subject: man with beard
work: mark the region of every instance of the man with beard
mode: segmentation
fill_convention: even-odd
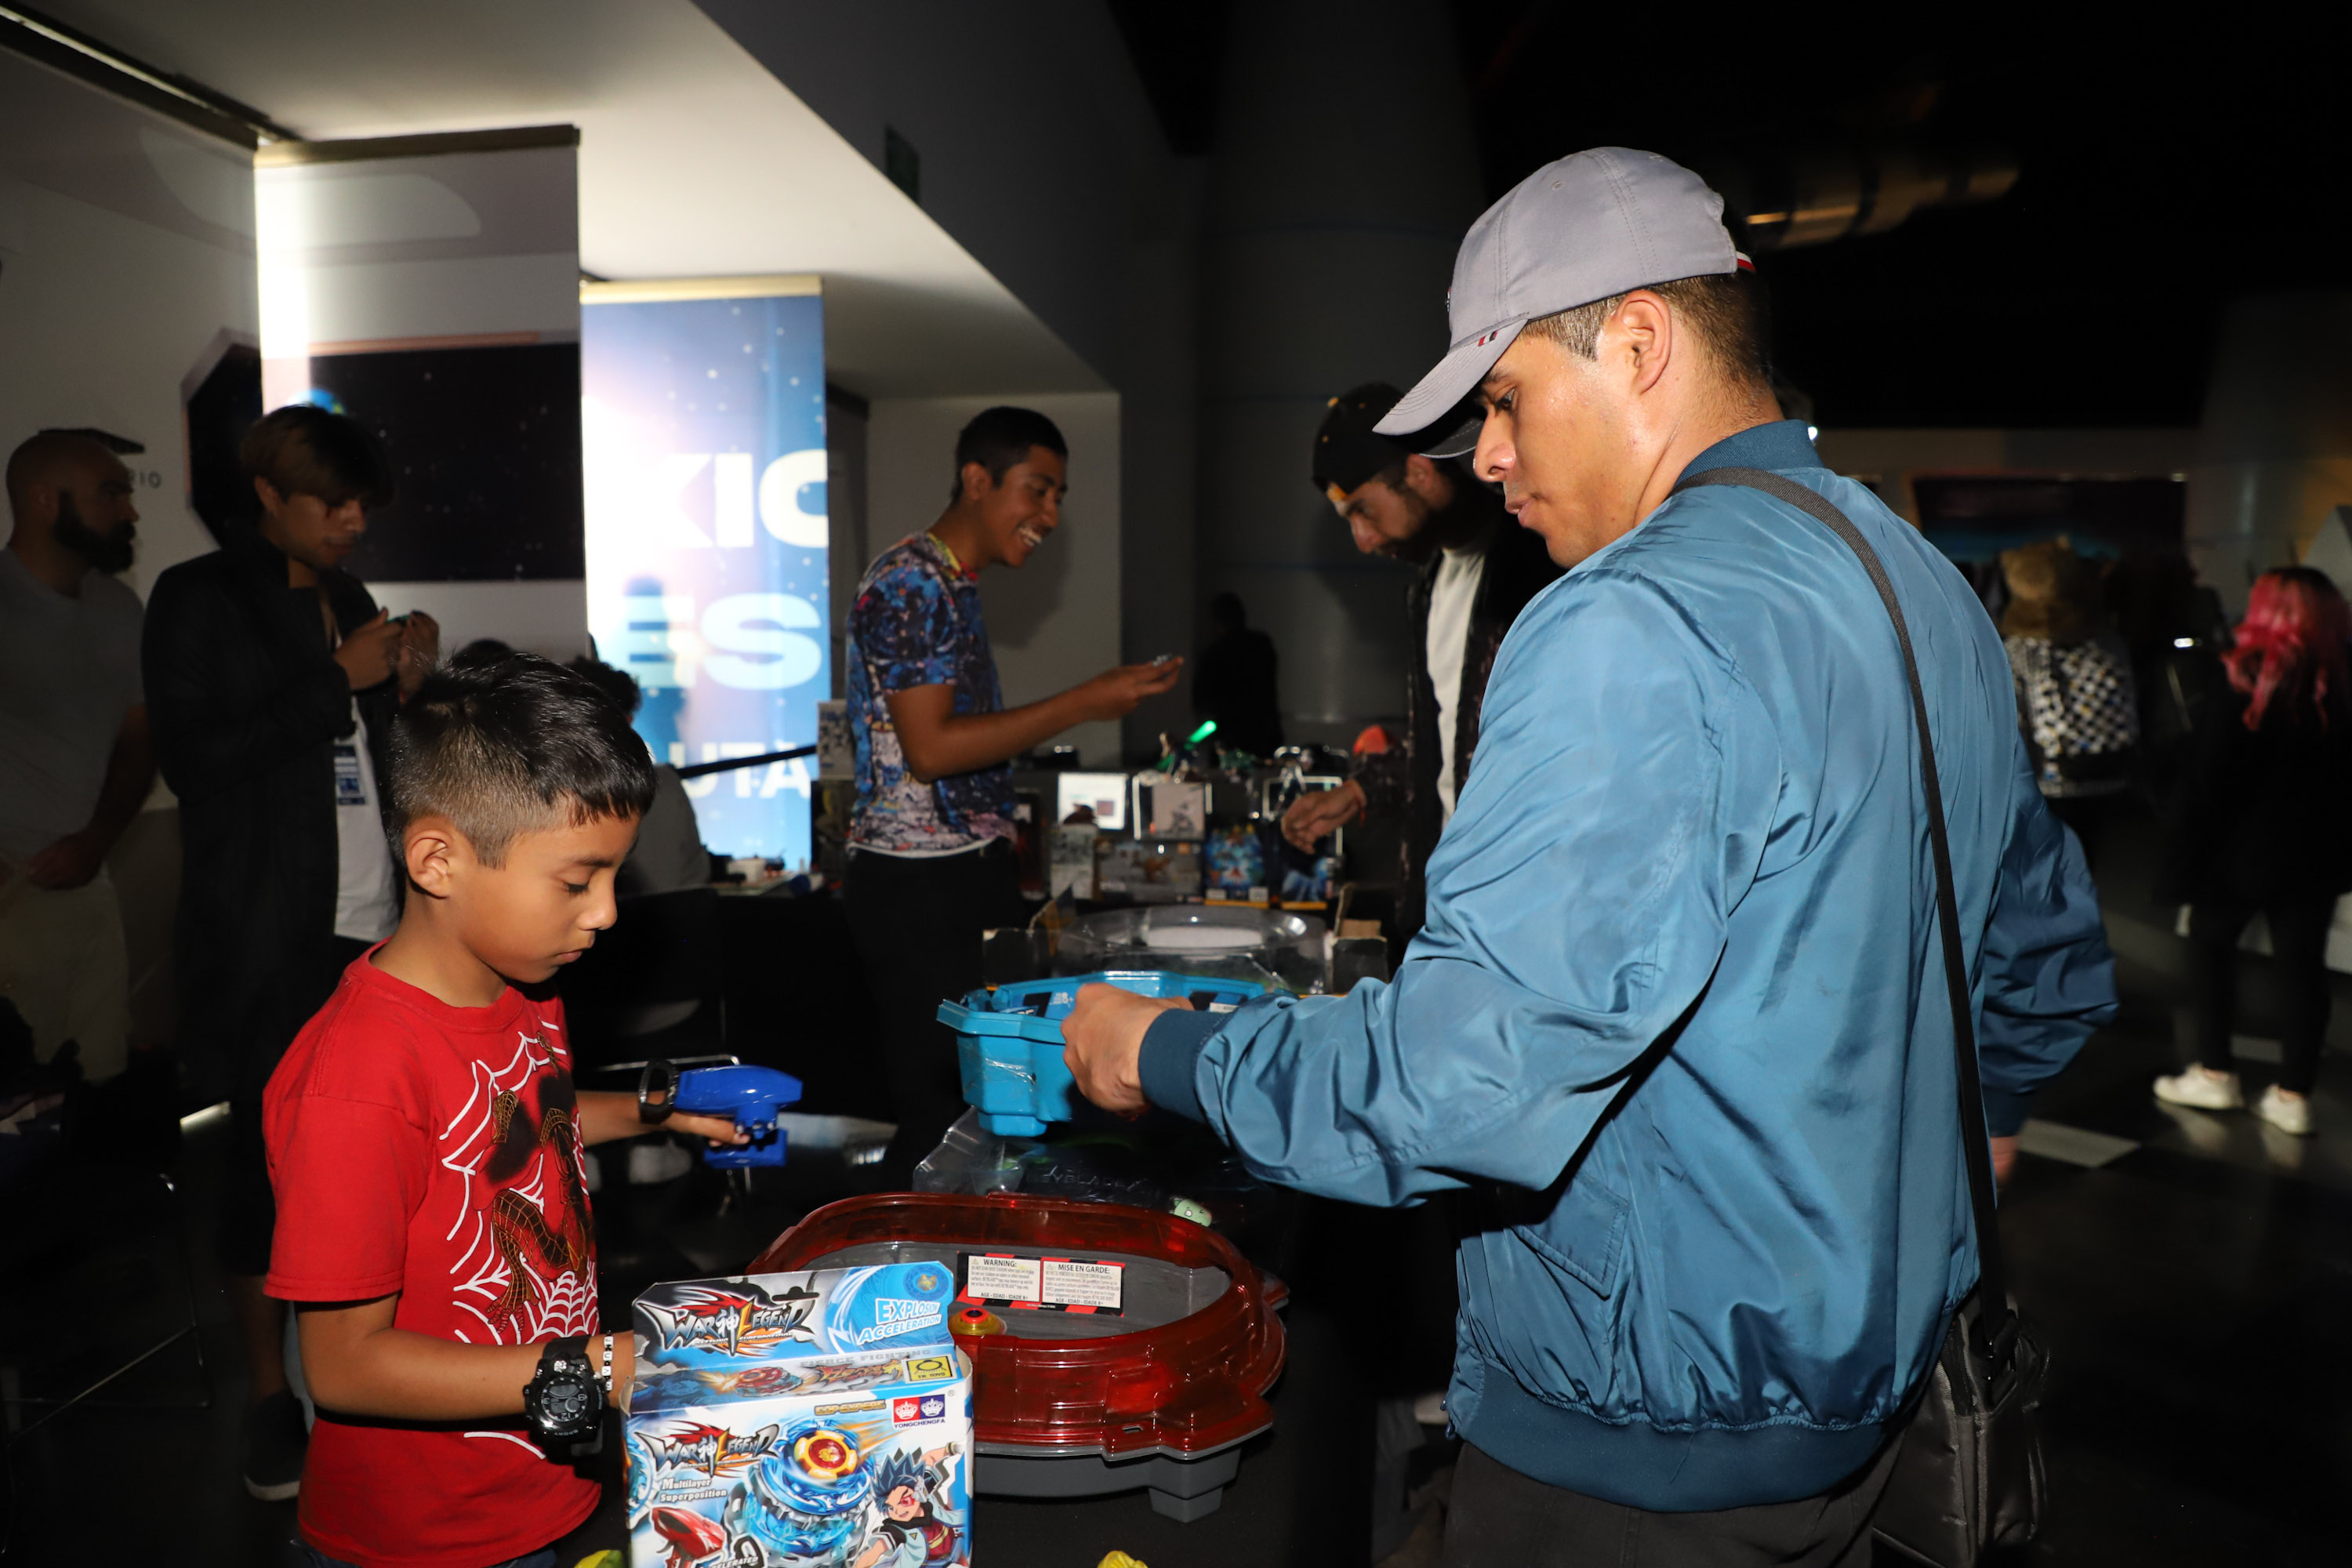
[[[1419,570],[1407,599],[1413,659],[1408,677],[1405,748],[1363,757],[1355,776],[1338,789],[1301,796],[1284,816],[1284,835],[1301,850],[1359,816],[1402,814],[1403,821],[1395,942],[1407,942],[1422,925],[1423,878],[1427,861],[1468,775],[1486,682],[1504,635],[1533,594],[1559,575],[1540,538],[1515,524],[1496,492],[1453,461],[1433,459],[1419,453],[1473,416],[1465,409],[1420,437],[1391,437],[1375,429],[1402,396],[1391,385],[1363,384],[1333,400],[1316,440],[1312,481],[1349,524],[1358,551],[1402,562]]]
[[[339,568],[368,530],[367,512],[391,500],[393,471],[365,428],[351,418],[298,404],[268,414],[244,437],[239,457],[260,506],[257,522],[227,524],[220,550],[173,566],[153,585],[142,652],[161,770],[181,802],[183,871],[177,950],[183,1019],[181,1048],[194,1088],[232,1108],[215,1246],[254,1373],[243,1473],[248,1491],[268,1501],[298,1493],[305,1428],[281,1364],[284,1305],[263,1295],[276,1215],[261,1130],[261,1094],[289,1042],[332,993],[348,963],[397,924],[403,888],[386,837],[379,788],[391,719],[438,658],[438,628],[421,613],[393,623],[358,580]]]
[[[53,430],[36,435],[15,449],[5,474],[15,531],[0,558],[0,992],[22,1013],[44,1061],[72,1039],[87,1078],[110,1078],[127,1064],[129,979],[122,927],[104,858],[147,797],[153,772],[139,663],[142,609],[136,595],[114,576],[131,564],[136,517],[131,475],[110,449],[89,434]]]

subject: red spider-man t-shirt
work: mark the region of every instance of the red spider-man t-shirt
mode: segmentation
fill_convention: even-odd
[[[487,1008],[455,1008],[374,967],[370,951],[348,968],[334,995],[291,1045],[265,1093],[265,1129],[278,1212],[267,1293],[295,1302],[355,1302],[399,1292],[395,1328],[474,1344],[518,1344],[597,1332],[593,1241],[560,1003],[533,1003],[512,989]],[[341,1420],[321,1409],[308,1451],[299,1506],[303,1535],[324,1554],[369,1568],[478,1568],[537,1550],[584,1521],[598,1502],[598,1483],[541,1452],[520,1417],[421,1426]]]

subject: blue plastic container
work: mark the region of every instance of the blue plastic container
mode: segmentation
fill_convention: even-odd
[[[1072,1119],[1074,1082],[1066,1064],[1060,1020],[1071,1011],[1079,986],[1100,981],[1149,997],[1187,997],[1199,1011],[1225,1012],[1265,992],[1265,986],[1246,980],[1210,978],[1162,972],[1109,972],[1025,982],[970,993],[961,1003],[942,1002],[936,1016],[957,1032],[962,1091],[986,1131],[998,1136],[1040,1136],[1050,1123]]]

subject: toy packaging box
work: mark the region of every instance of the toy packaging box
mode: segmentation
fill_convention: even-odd
[[[948,1326],[957,1285],[952,1263],[911,1263],[656,1284],[634,1303],[636,1363],[625,1429],[633,1568],[928,1568],[970,1563],[971,1371]]]

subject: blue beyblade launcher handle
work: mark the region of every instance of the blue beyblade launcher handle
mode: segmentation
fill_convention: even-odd
[[[970,993],[961,1003],[942,1002],[936,1016],[957,1033],[962,1091],[986,1131],[999,1136],[1036,1137],[1052,1122],[1070,1121],[1074,1113],[1074,1080],[1065,1062],[1061,1022],[1073,1008],[1079,986],[1102,982],[1145,996],[1186,999],[1198,1010],[1226,1013],[1265,990],[1255,982],[1153,972],[1109,972],[1021,983]]]
[[[729,1117],[751,1141],[734,1147],[704,1147],[703,1157],[708,1164],[719,1169],[784,1165],[788,1139],[777,1121],[778,1110],[801,1100],[803,1086],[794,1076],[766,1067],[740,1064],[682,1069],[663,1058],[647,1061],[640,1077],[638,1098],[641,1121],[657,1126],[673,1112]]]

